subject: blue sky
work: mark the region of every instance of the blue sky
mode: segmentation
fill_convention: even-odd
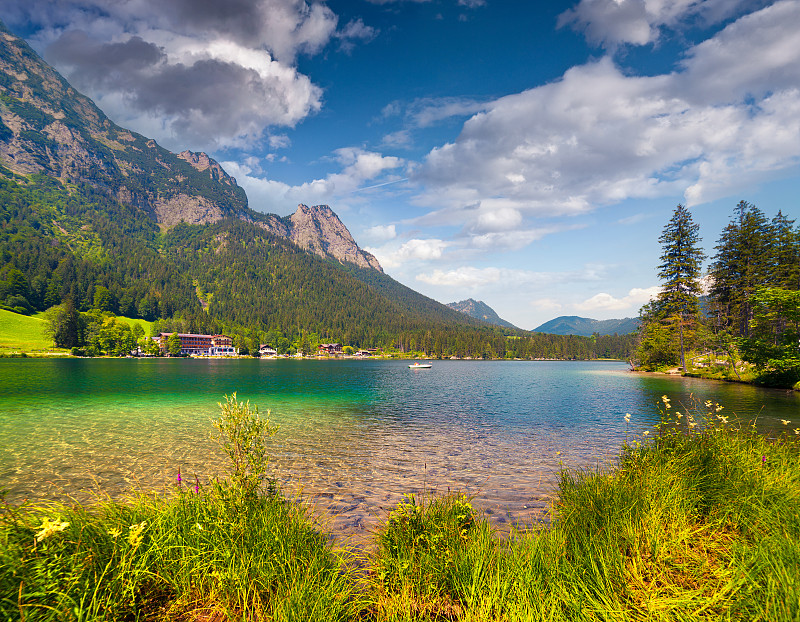
[[[740,198],[756,204],[771,218],[780,210],[792,218],[800,218],[800,0],[587,0],[524,3],[494,0],[363,0],[319,2],[296,0],[127,0],[12,0],[5,2],[0,17],[118,123],[152,137],[171,150],[208,151],[246,189],[252,209],[287,215],[300,203],[331,205],[361,246],[376,254],[388,275],[444,303],[471,297],[485,301],[506,319],[527,330],[561,314],[605,319],[632,316],[657,291],[658,237],[678,202],[690,206],[709,256]]]

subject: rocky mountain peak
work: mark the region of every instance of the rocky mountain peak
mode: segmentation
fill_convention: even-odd
[[[290,239],[302,248],[320,256],[335,259],[341,262],[348,262],[364,268],[372,268],[382,272],[382,268],[376,258],[369,253],[360,249],[347,228],[328,205],[308,206],[300,203],[295,213],[289,217]]]
[[[495,325],[516,329],[517,327],[507,321],[500,318],[496,312],[483,301],[477,301],[470,298],[458,302],[448,303],[446,306],[476,319],[482,320]]]
[[[189,163],[192,167],[201,172],[208,171],[212,180],[231,186],[236,186],[236,179],[226,173],[220,164],[204,152],[194,152],[186,150],[178,154],[178,157]]]

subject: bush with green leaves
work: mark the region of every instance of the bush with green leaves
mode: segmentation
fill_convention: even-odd
[[[269,459],[267,454],[266,439],[276,434],[279,426],[272,425],[269,419],[260,416],[258,407],[247,402],[238,402],[236,393],[225,397],[225,401],[218,404],[222,411],[220,417],[212,422],[216,431],[211,437],[217,442],[230,461],[232,485],[245,496],[252,496],[258,492],[266,475]]]

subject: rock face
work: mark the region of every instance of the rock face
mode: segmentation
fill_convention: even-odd
[[[289,238],[302,248],[320,256],[335,259],[341,262],[347,262],[366,268],[372,268],[382,272],[382,268],[375,257],[359,248],[349,231],[328,205],[321,205],[310,207],[300,204],[295,213],[289,217],[290,227]]]
[[[499,317],[495,311],[484,302],[475,300],[470,298],[459,302],[448,303],[446,306],[465,314],[471,317],[485,321],[489,323],[509,328],[517,329],[517,327]]]
[[[230,186],[236,186],[236,179],[226,173],[219,163],[209,157],[206,153],[202,152],[197,153],[186,150],[177,155],[198,171],[207,171],[212,180]]]
[[[382,271],[376,257],[360,249],[345,226],[328,206],[299,206],[295,214],[287,218],[257,213],[249,209],[245,193],[217,162],[204,153],[185,151],[177,155],[159,146],[155,141],[116,125],[88,98],[75,91],[64,78],[48,65],[21,39],[15,36],[0,21],[0,165],[20,175],[43,173],[69,183],[86,183],[126,205],[142,210],[165,228],[183,222],[194,224],[211,224],[226,218],[236,218],[254,223],[280,237],[288,238],[302,248],[322,257]]]

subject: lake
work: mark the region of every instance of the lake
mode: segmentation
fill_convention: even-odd
[[[185,480],[197,477],[202,485],[223,471],[223,461],[208,436],[223,395],[232,393],[259,406],[281,429],[269,442],[272,469],[286,491],[312,502],[336,532],[357,536],[367,533],[405,493],[463,491],[502,529],[513,523],[533,524],[543,520],[561,467],[594,467],[612,464],[626,438],[634,440],[660,420],[657,405],[666,394],[675,408],[710,399],[723,405],[732,425],[756,420],[760,430],[773,435],[800,426],[800,394],[689,378],[630,373],[623,362],[472,361],[434,361],[431,369],[410,370],[406,361],[99,359],[1,359],[0,368],[0,486],[12,503],[27,499],[91,499],[97,489],[116,496],[135,487],[162,491],[173,486],[179,466]],[[779,420],[792,421],[788,429]]]

